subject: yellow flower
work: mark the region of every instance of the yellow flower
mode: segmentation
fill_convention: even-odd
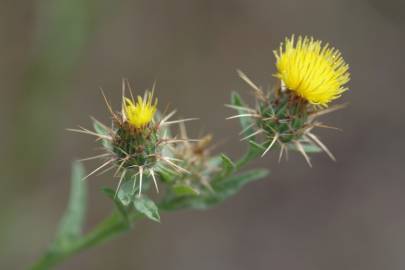
[[[123,111],[128,122],[136,128],[142,128],[149,124],[152,120],[156,111],[157,107],[157,98],[152,105],[153,99],[153,92],[149,92],[147,91],[144,98],[138,96],[135,104],[129,98],[124,98]]]
[[[350,75],[348,71],[349,67],[341,56],[341,54],[337,49],[329,47],[328,44],[322,46],[322,42],[311,38],[299,36],[295,43],[294,36],[290,39],[286,37],[285,46],[281,45],[279,51],[273,51],[277,60],[276,66],[278,72],[274,75],[281,80],[289,90],[293,91],[299,96],[303,98],[312,104],[317,104],[326,107],[328,103],[341,96],[340,95],[349,88],[342,87],[350,80]]]

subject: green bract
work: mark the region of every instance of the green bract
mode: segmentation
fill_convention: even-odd
[[[157,157],[160,153],[159,139],[158,129],[154,126],[149,126],[143,129],[133,129],[126,123],[117,129],[112,144],[114,153],[118,156],[118,160],[122,160],[123,164],[122,165],[123,168],[132,168],[142,166],[146,168],[152,168],[157,163]]]
[[[249,140],[261,149],[263,156],[273,148],[279,148],[279,161],[285,152],[286,158],[288,150],[294,150],[299,151],[303,156],[311,167],[310,159],[307,153],[311,153],[324,151],[334,160],[334,156],[321,141],[312,131],[316,127],[326,128],[330,128],[317,120],[318,116],[331,112],[343,106],[338,106],[326,108],[312,104],[284,87],[282,83],[277,87],[266,93],[249,79],[245,74],[239,71],[240,77],[251,87],[256,99],[256,106],[253,108],[248,107],[242,100],[238,94],[233,94],[232,103],[227,106],[236,110],[238,114],[230,117],[229,119],[236,118],[240,118],[243,128],[241,133],[245,137],[241,140]]]

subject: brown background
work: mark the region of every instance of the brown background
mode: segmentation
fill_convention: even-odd
[[[403,1],[350,0],[196,1],[94,1],[66,0],[44,1],[1,0],[0,5],[0,139],[1,143],[0,234],[0,269],[26,269],[45,249],[52,238],[68,196],[70,163],[74,158],[92,155],[95,145],[92,138],[65,132],[64,127],[90,126],[89,114],[107,122],[108,116],[98,89],[102,87],[118,109],[121,77],[127,77],[139,91],[151,86],[155,78],[161,107],[168,104],[179,109],[180,115],[202,119],[188,126],[195,137],[201,130],[214,134],[216,140],[225,142],[217,149],[236,157],[244,151],[244,145],[238,142],[238,122],[223,120],[233,112],[222,106],[229,101],[230,90],[238,90],[252,102],[246,87],[237,76],[235,70],[240,68],[261,85],[266,86],[273,80],[274,62],[272,51],[287,34],[308,34],[329,42],[341,50],[351,68],[352,78],[350,88],[341,101],[348,101],[351,105],[346,109],[324,118],[326,122],[342,128],[344,132],[322,131],[317,132],[339,159],[335,164],[324,154],[313,156],[314,168],[310,169],[298,154],[291,154],[288,162],[277,163],[275,153],[257,161],[251,166],[271,168],[272,174],[268,179],[250,185],[235,197],[207,212],[187,211],[163,215],[161,225],[144,220],[130,233],[105,245],[86,251],[63,264],[59,269],[309,269],[363,270],[405,268],[405,231],[404,114],[405,6]],[[103,218],[113,206],[99,190],[103,186],[116,186],[109,175],[89,179],[90,195],[87,229]],[[96,163],[86,163],[88,169],[94,168]]]

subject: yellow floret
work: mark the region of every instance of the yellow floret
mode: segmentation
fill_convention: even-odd
[[[135,104],[129,98],[124,98],[123,111],[128,122],[136,128],[142,128],[149,124],[152,120],[157,109],[157,98],[152,105],[153,99],[153,93],[147,91],[144,98],[138,96]]]
[[[341,54],[336,48],[330,48],[328,44],[322,46],[322,42],[311,38],[300,36],[295,43],[294,36],[290,38],[286,38],[285,45],[281,44],[279,51],[273,51],[277,60],[276,66],[277,70],[275,76],[281,80],[287,88],[306,100],[310,103],[325,106],[334,99],[340,97],[341,93],[348,89],[342,86],[350,80],[350,75],[348,71],[349,67],[341,56]]]

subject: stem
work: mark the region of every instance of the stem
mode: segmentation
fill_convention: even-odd
[[[129,223],[122,218],[118,213],[114,213],[99,224],[90,232],[84,236],[75,240],[65,245],[49,251],[30,269],[35,270],[44,270],[49,269],[59,264],[68,258],[78,253],[79,252],[102,243],[129,230],[131,228],[131,224],[143,216],[139,213],[131,215]]]
[[[241,158],[235,163],[237,170],[239,170],[248,163],[262,154],[257,151],[253,151],[252,148],[248,148],[250,149],[245,153],[243,157]]]

